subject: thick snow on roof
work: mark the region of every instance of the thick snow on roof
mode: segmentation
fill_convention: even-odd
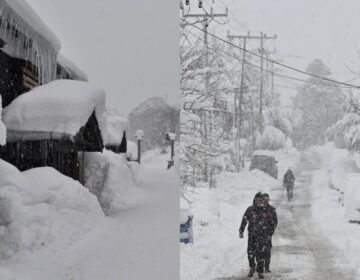
[[[0,0],[1,10],[10,8],[14,12],[26,23],[33,29],[32,31],[37,33],[46,39],[54,47],[55,51],[59,51],[61,47],[60,40],[56,36],[50,29],[41,19],[32,8],[25,0]],[[16,23],[19,24],[19,22]]]
[[[104,118],[105,100],[105,91],[94,87],[88,83],[80,81],[66,80],[57,80],[45,85],[37,87],[28,92],[18,97],[9,105],[3,111],[3,120],[8,130],[18,131],[41,132],[51,132],[59,135],[64,134],[71,137],[76,135],[82,126],[84,126],[95,109],[96,116],[102,134],[103,140],[106,135],[106,130]]]
[[[129,122],[127,118],[115,115],[112,115],[106,114],[106,126],[107,134],[104,140],[104,144],[114,144],[118,145],[121,144],[123,138],[123,134],[129,126]]]
[[[88,81],[88,76],[75,64],[63,55],[59,53],[57,59],[59,64],[65,68],[66,70],[72,74],[74,79],[84,81]]]

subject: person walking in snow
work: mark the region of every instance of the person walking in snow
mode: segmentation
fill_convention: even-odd
[[[276,229],[278,223],[277,214],[275,208],[271,205],[269,204],[270,198],[268,194],[264,192],[263,197],[265,208],[264,207],[265,225],[266,240],[265,249],[265,273],[271,273],[270,267],[271,255],[272,241],[272,237]]]
[[[293,192],[295,177],[290,167],[284,175],[283,181],[283,185],[287,190],[287,194],[289,202],[291,200],[293,196]]]
[[[256,270],[260,279],[264,279],[263,270],[264,272],[265,254],[266,237],[265,228],[265,224],[264,207],[263,198],[261,192],[258,192],[255,196],[253,201],[253,205],[247,208],[243,216],[241,224],[239,230],[239,237],[242,238],[244,237],[244,232],[247,225],[248,225],[248,246],[247,250],[248,258],[250,269],[248,277],[252,277]]]

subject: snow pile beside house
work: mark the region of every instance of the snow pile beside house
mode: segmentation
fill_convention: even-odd
[[[85,169],[85,185],[92,193],[96,195],[106,215],[113,215],[121,211],[135,206],[139,204],[143,201],[143,195],[138,186],[142,181],[142,175],[143,173],[140,166],[136,163],[130,163],[126,161],[125,155],[121,154],[116,154],[105,149],[103,153],[94,152],[94,153],[85,153],[85,160],[86,164]]]
[[[68,245],[80,239],[104,219],[104,215],[95,197],[89,191],[76,181],[59,173],[55,169],[47,167],[33,169],[23,172],[18,171],[18,169],[4,161],[0,160],[0,258],[8,258],[21,251],[31,251],[45,247],[52,243],[63,244]]]
[[[69,80],[56,80],[45,85],[37,87],[25,94],[21,95],[5,108],[3,114],[3,120],[8,130],[19,131],[48,132],[73,137],[79,132],[80,128],[84,126],[93,112],[95,111],[96,116],[103,138],[106,137],[106,130],[104,117],[105,101],[105,93],[103,90],[96,88],[85,82]]]
[[[0,95],[0,145],[5,145],[6,143],[6,128],[3,122],[2,121],[2,100]]]

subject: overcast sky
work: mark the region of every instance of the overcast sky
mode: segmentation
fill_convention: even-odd
[[[226,4],[229,8],[229,21],[226,25],[222,26],[215,22],[210,23],[210,30],[225,38],[227,29],[234,34],[245,34],[249,29],[252,35],[260,35],[261,30],[268,35],[277,34],[278,38],[276,41],[267,41],[266,45],[271,51],[275,47],[277,51],[277,57],[283,59],[283,63],[305,70],[307,66],[314,58],[321,58],[332,70],[334,78],[341,81],[346,81],[358,76],[349,72],[348,67],[360,72],[360,61],[356,49],[360,49],[360,35],[359,31],[360,21],[360,1],[355,0],[239,0],[205,0],[205,5],[210,2],[214,7],[214,13],[224,13]],[[282,69],[283,74],[299,77],[299,75],[289,70]],[[250,47],[259,48],[259,41],[253,40]],[[194,5],[190,13],[203,12]],[[360,78],[351,82],[360,86]],[[285,80],[276,82],[284,84]],[[217,20],[224,23],[223,19]]]
[[[139,103],[152,96],[168,96],[169,102],[173,104],[178,103],[179,93],[179,61],[179,48],[178,1],[160,0],[153,1],[145,0],[26,0],[53,31],[61,41],[62,47],[61,53],[68,57],[87,73],[91,82],[107,91],[107,105],[113,107],[126,114]]]
[[[171,103],[177,102],[179,95],[178,83],[179,79],[178,54],[178,17],[179,9],[178,0],[102,0],[27,0],[62,41],[62,53],[71,59],[88,74],[90,81],[105,89],[108,94],[108,105],[119,109],[125,114],[142,101],[151,96],[168,96]],[[354,0],[204,0],[215,5],[215,12],[224,12],[224,3],[230,8],[229,21],[224,27],[212,22],[211,27],[217,26],[216,33],[225,35],[225,31],[229,29],[234,33],[245,33],[249,29],[253,35],[263,31],[269,35],[276,33],[278,37],[275,43],[267,42],[268,48],[276,47],[279,57],[283,58],[284,63],[303,69],[315,58],[321,58],[332,69],[333,78],[344,81],[357,77],[346,68],[360,69],[360,61],[355,50],[360,48],[360,36],[358,31],[360,24],[360,1]],[[360,79],[351,82],[360,85]],[[297,74],[282,70],[287,74]],[[251,47],[256,47],[254,40]]]

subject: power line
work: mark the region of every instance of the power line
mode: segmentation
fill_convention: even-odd
[[[285,79],[297,81],[315,85],[324,85],[342,89],[346,89],[355,88],[352,86],[346,86],[331,84],[326,83],[318,81],[319,82],[309,81],[307,80],[281,74],[277,73],[279,72],[272,71],[268,69],[264,69],[265,73],[266,72]],[[224,51],[220,49],[218,49],[218,50],[226,55],[231,57],[236,60],[237,60],[242,63],[242,60],[235,56]],[[260,69],[260,66],[257,65],[248,61],[245,61],[245,63],[255,68]],[[193,36],[199,40],[203,40],[204,39],[195,34],[188,30],[189,33]],[[243,48],[239,48],[242,49],[243,51]]]
[[[343,85],[349,87],[356,88],[360,89],[360,86],[355,85],[346,83],[347,82],[342,82],[310,73],[282,63],[276,61],[268,58],[264,58],[265,60],[273,63],[280,66],[291,70],[299,73],[313,77],[319,79],[338,84]],[[243,48],[232,43],[220,37],[201,28],[195,25],[194,26],[195,28],[201,31],[206,33],[214,38],[234,47],[242,50],[250,54],[259,58],[262,56],[254,52],[248,50],[244,50]],[[188,22],[185,18],[184,21]]]

